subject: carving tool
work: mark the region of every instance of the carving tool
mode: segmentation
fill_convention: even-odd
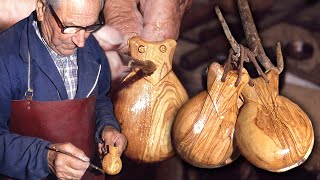
[[[57,147],[51,146],[53,147],[45,147],[49,150],[50,150],[58,152],[69,156],[75,158],[84,162],[88,162],[86,161],[85,161],[82,159],[70,153],[60,149],[55,148]],[[94,169],[100,171],[101,173],[105,173],[104,170],[91,163],[90,164],[89,166]]]

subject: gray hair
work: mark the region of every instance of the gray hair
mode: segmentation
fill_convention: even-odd
[[[100,8],[101,6],[100,10],[102,10],[104,8],[105,0],[100,0]]]
[[[53,8],[58,8],[59,5],[61,0],[46,0],[46,4],[48,4],[52,5]],[[100,8],[101,6],[100,10],[102,10],[104,8],[105,0],[100,0]]]

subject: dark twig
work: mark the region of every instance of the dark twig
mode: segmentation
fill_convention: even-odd
[[[232,48],[233,49],[230,49],[228,57],[226,62],[224,66],[224,71],[221,80],[223,82],[225,82],[226,78],[228,72],[233,69],[237,69],[238,71],[238,77],[236,81],[235,86],[237,86],[240,82],[242,74],[242,66],[240,62],[240,68],[237,67],[239,59],[240,56],[242,55],[240,50],[240,46],[235,39],[231,33],[229,28],[218,6],[216,6],[215,9],[215,11],[222,26],[225,34]]]
[[[233,69],[234,69],[232,65],[232,57],[234,53],[233,49],[230,49],[229,52],[229,54],[225,64],[224,65],[224,70],[221,80],[223,82],[227,81],[226,80],[227,72],[228,72]]]
[[[216,5],[215,10],[217,15],[223,28],[225,34],[232,48],[233,49],[230,49],[228,57],[226,62],[224,66],[224,72],[222,77],[221,80],[223,83],[226,79],[226,76],[229,71],[235,68],[238,72],[238,77],[235,83],[235,87],[236,86],[240,83],[242,75],[243,63],[246,62],[252,61],[258,72],[265,80],[266,82],[268,81],[266,76],[257,62],[255,58],[255,55],[247,48],[242,45],[237,43],[237,42],[232,35],[228,26],[219,8]],[[249,85],[253,85],[253,81],[251,79]],[[240,57],[240,62],[239,60]]]
[[[222,26],[225,34],[234,52],[239,56],[238,54],[240,53],[240,47],[239,45],[231,33],[229,28],[220,10],[218,6],[216,6],[215,9],[215,11]]]
[[[248,54],[247,52],[247,55],[249,59],[254,65],[259,75],[262,76],[265,81],[268,82],[267,76],[266,75],[261,68],[255,58],[253,53],[251,51],[247,50]]]
[[[240,60],[238,68],[238,76],[241,77],[242,77],[242,72],[243,64],[245,60],[247,57],[246,58],[246,53],[242,45],[241,44],[240,51]],[[239,78],[238,77],[235,83],[236,86],[239,84],[241,79]]]
[[[256,28],[247,0],[237,0],[238,9],[240,14],[241,19],[244,30],[248,45],[250,49],[253,53],[254,55],[267,71],[272,69],[275,70],[280,74],[283,68],[278,68],[273,65],[271,61],[266,55],[264,50],[260,39],[257,32]],[[283,62],[277,62],[279,63],[283,65]],[[281,59],[282,58],[277,59],[280,61]]]
[[[279,41],[276,46],[276,50],[277,64],[277,68],[279,72],[279,73],[283,71],[284,65],[283,57],[281,49],[281,44]]]

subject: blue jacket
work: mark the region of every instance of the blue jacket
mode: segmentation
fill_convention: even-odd
[[[33,99],[39,101],[55,101],[68,99],[67,93],[62,79],[46,48],[36,34],[32,24],[33,20],[37,17],[33,12],[29,17],[21,21],[9,29],[0,34],[0,173],[9,176],[19,179],[39,179],[48,175],[49,171],[47,160],[47,150],[44,148],[51,143],[38,138],[21,136],[17,134],[10,133],[8,127],[8,123],[11,110],[11,101],[25,99],[25,91],[27,90],[28,64],[27,58],[28,43],[31,57],[31,86],[34,91]],[[75,99],[85,98],[94,85],[101,65],[101,72],[96,86],[90,95],[97,95],[96,108],[96,112],[97,118],[96,123],[97,127],[96,140],[98,140],[101,131],[103,127],[109,125],[114,127],[119,130],[120,128],[113,113],[113,107],[110,99],[106,96],[110,89],[110,68],[104,52],[99,45],[94,36],[90,35],[86,41],[85,46],[77,50],[78,64],[78,89]]]

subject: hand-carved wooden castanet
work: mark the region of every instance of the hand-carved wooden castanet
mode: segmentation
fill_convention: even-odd
[[[134,37],[129,40],[130,53],[132,57],[141,61],[153,62],[157,69],[151,75],[147,75],[140,69],[134,69],[123,81],[114,101],[114,108],[116,116],[121,125],[122,133],[128,138],[128,146],[124,153],[129,158],[138,162],[151,163],[166,160],[174,155],[174,151],[171,142],[171,130],[172,124],[177,112],[184,103],[188,100],[188,96],[184,88],[172,70],[172,60],[176,45],[175,41],[170,39],[160,42],[147,42],[138,37]]]
[[[122,167],[122,162],[118,153],[118,147],[112,146],[114,145],[109,145],[109,151],[104,157],[102,161],[102,167],[105,172],[106,173],[110,175],[115,175],[119,173],[121,171]]]
[[[268,71],[267,76],[269,83],[265,82],[262,77],[254,79],[254,87],[246,86],[242,91],[245,101],[244,105],[239,114],[236,126],[236,141],[241,152],[250,162],[260,168],[274,172],[283,172],[298,166],[306,160],[310,154],[314,143],[314,134],[311,122],[307,115],[294,103],[285,97],[278,95],[278,73],[274,71]]]
[[[179,110],[173,126],[173,142],[180,157],[192,165],[203,168],[213,168],[222,166],[228,164],[238,157],[239,153],[235,145],[234,137],[234,129],[238,112],[238,107],[237,103],[239,96],[241,90],[249,80],[249,76],[245,69],[243,69],[243,76],[237,88],[235,85],[238,75],[237,71],[232,71],[228,72],[225,82],[220,81],[224,70],[218,63],[214,63],[209,66],[208,74],[207,91],[204,91],[192,98]]]

